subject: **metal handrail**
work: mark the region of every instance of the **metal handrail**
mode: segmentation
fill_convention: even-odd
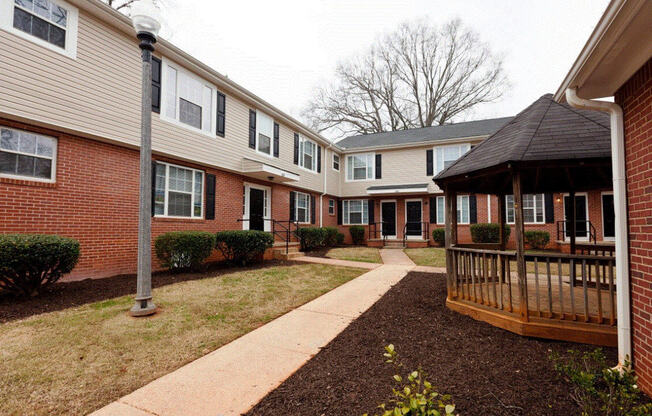
[[[388,222],[381,221],[380,222],[376,222],[372,223],[369,224],[369,239],[376,238],[378,238],[378,229],[377,227],[379,223],[380,225],[380,230],[381,236],[383,240],[383,243],[385,243],[388,235],[383,228],[383,225],[387,223]]]
[[[597,231],[595,227],[590,220],[576,220],[576,231],[577,229],[577,224],[587,223],[587,231],[589,238],[589,242],[593,241],[593,243],[597,243]],[[571,221],[567,220],[560,220],[556,222],[557,228],[557,240],[560,241],[564,240],[566,236],[567,224]]]
[[[300,226],[297,221],[287,220],[279,220],[262,218],[263,221],[267,221],[271,222],[272,229],[271,234],[279,237],[285,242],[286,254],[290,253],[289,252],[289,245],[292,234],[299,239],[299,230]],[[237,222],[249,222],[252,220],[248,218],[244,218],[240,219],[237,219]],[[293,223],[295,225],[295,229],[296,230],[292,231],[292,227]],[[282,229],[276,229],[278,225]],[[288,223],[287,227],[283,224]]]
[[[408,225],[413,224],[419,224],[420,226],[420,234],[423,239],[424,235],[424,230],[425,232],[425,240],[429,240],[429,222],[425,221],[416,222],[414,221],[409,221],[405,223],[403,230],[403,246],[407,245],[406,244],[407,236],[407,231]]]

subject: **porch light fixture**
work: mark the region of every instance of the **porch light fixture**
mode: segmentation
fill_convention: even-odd
[[[151,277],[151,225],[152,207],[151,194],[152,190],[151,127],[152,97],[152,54],[160,28],[161,13],[152,0],[141,0],[132,7],[132,23],[140,43],[142,63],[141,130],[140,157],[140,181],[139,204],[138,242],[137,292],[134,305],[130,311],[130,315],[136,317],[153,315],[156,311],[156,305],[152,302]]]

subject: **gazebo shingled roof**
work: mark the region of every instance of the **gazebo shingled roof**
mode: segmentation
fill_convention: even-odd
[[[449,187],[459,192],[475,192],[499,194],[512,192],[511,176],[516,168],[522,172],[523,192],[559,192],[572,190],[576,191],[607,188],[611,188],[611,162],[609,118],[607,114],[577,109],[554,101],[551,93],[542,96],[494,134],[463,156],[433,179],[442,188]]]

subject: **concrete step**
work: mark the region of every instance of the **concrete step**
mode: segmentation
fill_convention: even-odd
[[[291,260],[297,257],[300,257],[305,255],[305,253],[298,251],[291,251],[287,253],[285,253],[284,249],[283,251],[279,251],[275,250],[274,253],[274,259],[281,260]]]
[[[392,248],[401,249],[405,248],[405,245],[401,242],[387,242],[384,244],[384,248]]]

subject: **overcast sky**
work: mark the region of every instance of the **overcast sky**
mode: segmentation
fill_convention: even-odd
[[[166,0],[166,25],[163,36],[178,46],[267,101],[297,118],[317,85],[331,79],[337,62],[366,49],[376,37],[397,27],[400,23],[425,16],[437,25],[456,17],[461,18],[464,24],[479,33],[481,39],[489,44],[493,51],[504,56],[506,73],[512,84],[501,101],[481,106],[463,118],[469,120],[514,115],[544,93],[554,93],[587,39],[607,5],[609,0],[286,0],[269,1]]]

